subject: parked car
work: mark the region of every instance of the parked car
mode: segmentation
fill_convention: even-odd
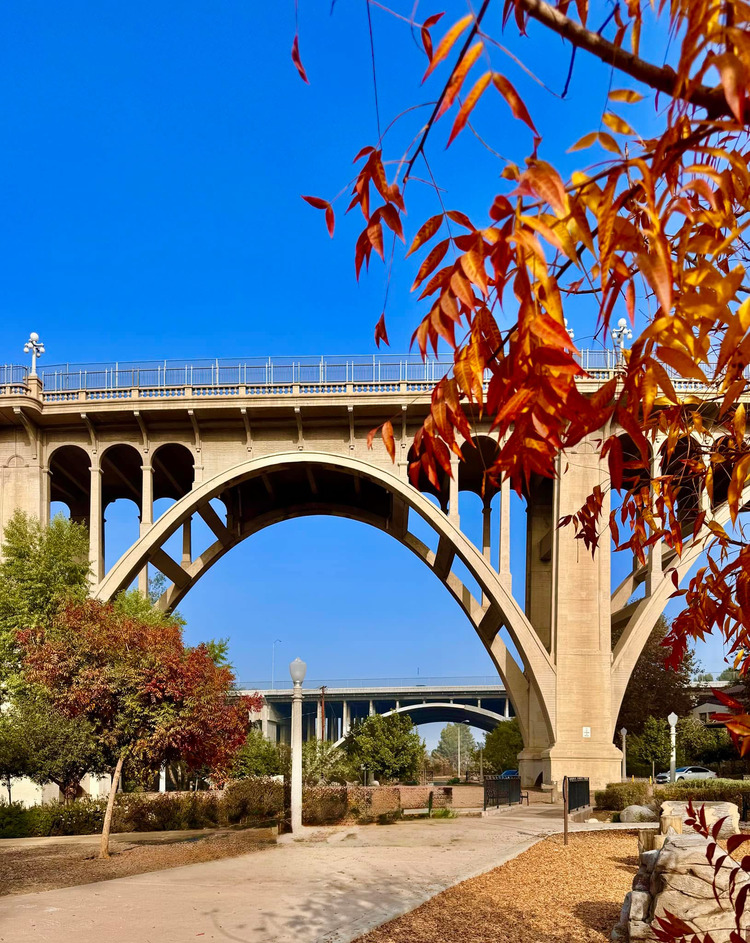
[[[518,777],[519,773],[517,769],[507,769],[501,774],[501,778],[514,778]]]
[[[675,781],[686,780],[704,780],[718,777],[716,773],[706,768],[698,766],[686,766],[675,769]],[[670,772],[659,772],[656,777],[656,782],[660,784],[668,783],[670,780]]]

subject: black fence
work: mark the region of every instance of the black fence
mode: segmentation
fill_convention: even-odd
[[[521,803],[521,784],[520,777],[503,777],[498,775],[484,777],[484,809],[492,808]]]
[[[580,777],[567,777],[568,789],[568,810],[572,812],[590,805],[590,800],[589,779]]]

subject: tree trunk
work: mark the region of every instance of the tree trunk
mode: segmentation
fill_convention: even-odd
[[[112,781],[107,804],[100,843],[99,858],[109,858],[109,839],[113,812],[116,795],[120,780],[122,768],[125,756],[125,751],[123,750],[118,758],[116,766],[112,776]]]
[[[6,784],[8,795],[8,803],[12,805],[12,778],[9,774],[6,778]]]

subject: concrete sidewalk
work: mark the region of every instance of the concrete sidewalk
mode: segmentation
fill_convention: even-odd
[[[246,943],[347,943],[371,928],[412,909],[448,887],[508,861],[546,835],[562,830],[560,807],[534,806],[494,817],[414,821],[388,826],[344,827],[307,831],[303,841],[292,841],[290,835],[260,853],[87,885],[0,899],[0,942],[5,943],[100,943],[104,939],[118,939],[125,943],[185,943],[190,940]]]

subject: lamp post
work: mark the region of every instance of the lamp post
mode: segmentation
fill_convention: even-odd
[[[31,353],[32,357],[31,368],[29,376],[33,377],[37,377],[36,363],[39,356],[45,352],[44,346],[36,332],[31,332],[28,340],[24,346],[24,352]]]
[[[275,639],[272,645],[272,658],[271,681],[271,689],[273,690],[275,687],[275,645],[283,640]]]
[[[290,663],[290,674],[294,685],[293,690],[291,725],[291,825],[292,833],[300,833],[302,826],[302,685],[306,672],[306,664],[299,657]]]
[[[624,726],[620,731],[622,742],[622,761],[621,778],[624,782],[627,778],[626,765],[627,760],[626,745],[627,730]]]
[[[676,776],[676,724],[678,720],[678,716],[672,711],[667,718],[670,726],[671,744],[670,767],[670,782],[674,784]]]
[[[632,338],[632,330],[628,328],[626,319],[623,317],[619,319],[617,328],[611,329],[611,335],[618,349],[618,364],[622,363],[624,356],[623,352],[625,348],[625,340]]]

